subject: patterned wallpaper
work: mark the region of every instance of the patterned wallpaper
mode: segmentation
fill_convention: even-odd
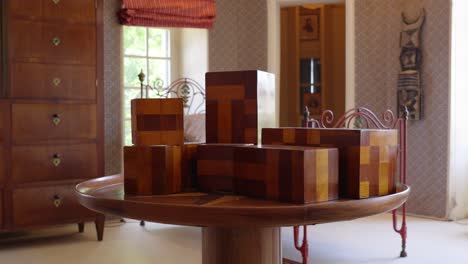
[[[216,0],[217,17],[213,29],[209,31],[209,71],[216,71],[243,70],[253,70],[257,69],[266,71],[267,67],[267,32],[268,28],[267,21],[267,0]]]
[[[121,114],[122,110],[121,103],[121,75],[121,27],[118,22],[116,14],[121,5],[121,0],[104,0],[104,70],[105,118],[105,141],[104,145],[105,165],[105,175],[120,173],[121,169],[122,151],[122,129]]]
[[[447,163],[449,132],[449,122],[450,42],[451,4],[449,0],[356,0],[356,105],[369,107],[375,111],[381,112],[388,108],[396,112],[396,86],[399,69],[399,34],[401,26],[401,11],[411,17],[417,16],[421,7],[426,9],[426,20],[422,34],[423,55],[422,84],[424,95],[424,115],[423,120],[410,122],[408,133],[408,182],[412,187],[412,192],[408,204],[408,209],[410,213],[441,218],[445,218],[447,211],[447,199],[448,170]]]

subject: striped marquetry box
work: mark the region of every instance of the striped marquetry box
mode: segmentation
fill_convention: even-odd
[[[398,130],[358,129],[319,129],[297,128],[273,128],[271,129],[263,129],[263,136],[262,140],[263,144],[281,144],[307,146],[338,147],[340,151],[340,166],[339,170],[340,180],[340,195],[344,198],[364,198],[387,195],[395,192],[395,176],[397,164],[398,140]]]
[[[238,71],[234,72],[210,72],[206,74],[206,143],[242,143],[259,144],[261,136],[261,127],[275,127],[275,113],[276,109],[275,96],[275,78],[273,74],[260,71]]]
[[[183,190],[190,191],[195,186],[196,180],[196,175],[197,169],[196,171],[197,161],[197,152],[199,143],[184,143],[182,151],[182,186]]]
[[[234,173],[234,154],[236,147],[243,146],[247,146],[247,144],[202,144],[198,146],[197,153],[197,186],[199,190],[206,192],[222,191],[225,192],[232,192],[233,179]]]
[[[183,110],[183,100],[180,98],[174,98],[172,99],[135,99],[131,101],[132,136],[132,141],[134,145],[182,145],[184,141]]]
[[[159,195],[164,194],[177,193],[182,191],[182,147],[180,146],[156,145],[158,146],[128,146],[124,147],[124,183],[125,193],[131,195]]]
[[[338,149],[334,148],[317,148],[297,146],[284,146],[264,145],[262,146],[242,147],[236,149],[235,156],[235,166],[234,191],[236,194],[265,199],[304,204],[308,203],[328,201],[337,199],[339,190],[338,181]]]

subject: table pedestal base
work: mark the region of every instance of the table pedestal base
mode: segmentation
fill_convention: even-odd
[[[281,242],[281,228],[247,228],[237,229],[204,227],[202,230],[203,235],[203,245],[202,264],[278,264],[282,263]]]

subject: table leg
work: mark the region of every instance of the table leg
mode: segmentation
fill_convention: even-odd
[[[203,245],[202,264],[217,264],[221,263],[226,264],[278,264],[282,263],[281,241],[281,232],[280,228],[246,228],[236,229],[222,228],[206,227],[202,229]]]

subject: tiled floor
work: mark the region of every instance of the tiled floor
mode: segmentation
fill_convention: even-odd
[[[77,263],[130,264],[146,264],[201,263],[201,232],[199,228],[171,226],[148,223],[146,227],[140,227],[137,221],[129,220],[127,224],[109,223],[105,231],[105,238],[103,242],[96,242],[93,224],[87,224],[85,234],[78,234],[76,225],[25,233],[7,234],[0,234],[0,264],[32,263],[37,264],[73,264]],[[409,218],[409,230],[408,259],[399,259],[400,240],[391,227],[391,215],[385,214],[378,216],[347,222],[321,225],[310,227],[310,263],[318,264],[341,263],[345,264],[364,263],[386,264],[391,263],[419,263],[424,264],[455,263],[468,264],[468,226],[450,222],[442,222],[417,218]],[[291,228],[283,228],[283,256],[299,260],[299,254],[293,249]]]

